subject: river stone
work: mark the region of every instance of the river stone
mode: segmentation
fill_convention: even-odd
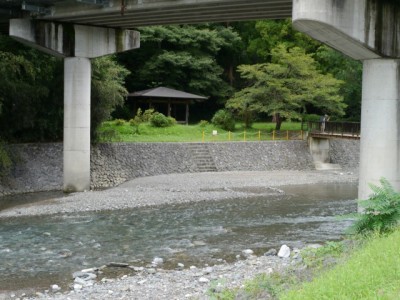
[[[282,245],[278,253],[278,257],[285,258],[291,257],[290,256],[290,248],[286,245]]]
[[[209,281],[210,280],[204,277],[200,277],[202,278],[199,278],[199,282],[202,283],[208,283]]]
[[[107,267],[120,267],[122,268],[129,267],[129,264],[125,263],[123,263],[111,262],[107,264]]]
[[[99,270],[95,268],[87,268],[89,269],[84,269],[80,271],[83,273],[94,273]]]
[[[54,292],[60,291],[61,289],[57,284],[53,284],[52,286],[51,284],[51,290]]]
[[[79,278],[85,281],[92,280],[96,278],[97,278],[96,274],[84,272],[78,271],[80,272],[77,272],[73,273],[73,278]]]
[[[154,260],[153,258],[152,264],[159,265],[159,264],[163,264],[164,262],[163,258],[158,257],[154,257]]]
[[[250,249],[246,249],[242,251],[242,253],[245,257],[249,257],[249,256],[253,255],[254,251]]]
[[[317,249],[323,246],[320,244],[308,244],[306,247],[306,248]]]
[[[130,266],[129,268],[133,269],[135,272],[140,272],[144,270],[144,267],[142,267]]]
[[[184,268],[184,264],[182,263],[178,263],[177,266],[178,269],[183,269]]]
[[[206,244],[206,242],[202,241],[194,241],[193,244],[195,246],[205,246]]]
[[[277,251],[276,249],[272,248],[273,249],[269,249],[266,253],[265,251],[264,256],[276,256],[278,252]]]

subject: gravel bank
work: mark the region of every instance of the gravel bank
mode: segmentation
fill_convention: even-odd
[[[199,201],[208,201],[246,197],[271,193],[268,188],[286,185],[337,182],[355,182],[358,176],[352,172],[330,171],[282,171],[249,171],[202,173],[172,174],[138,178],[107,190],[71,194],[70,196],[59,199],[51,199],[31,205],[17,206],[0,212],[0,218],[36,215],[46,215],[60,213],[68,213],[84,211],[92,211],[113,210],[174,203],[181,203]]]
[[[332,182],[353,182],[357,181],[357,175],[351,172],[329,171],[279,171],[255,172],[241,171],[239,172],[201,173],[191,174],[177,174],[138,178],[108,190],[73,194],[61,199],[52,199],[30,205],[18,206],[0,212],[0,218],[89,211],[113,210],[165,204],[199,201],[211,201],[241,197],[251,197],[257,195],[271,193],[271,189],[284,185],[325,183]],[[230,264],[223,261],[218,265],[210,267],[204,266],[198,266],[194,269],[187,266],[181,270],[166,270],[153,266],[140,270],[133,276],[124,276],[104,282],[96,282],[91,286],[74,289],[71,283],[71,291],[64,292],[50,291],[39,291],[36,297],[43,299],[209,299],[208,292],[213,289],[240,287],[246,279],[251,278],[260,273],[278,272],[297,262],[295,258],[282,259],[275,256],[248,257],[244,259],[243,253],[236,263]],[[5,294],[0,292],[0,299],[16,299],[22,295],[18,292]]]

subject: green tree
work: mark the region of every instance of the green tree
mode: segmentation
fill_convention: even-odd
[[[331,73],[336,78],[344,82],[340,90],[340,94],[344,96],[344,102],[347,106],[346,111],[346,118],[356,121],[360,121],[361,117],[362,80],[362,63],[346,56],[328,46],[322,45],[315,53],[314,57],[319,63],[319,67],[323,73]]]
[[[63,92],[61,80],[62,80],[62,60],[50,56],[42,53],[34,49],[28,48],[14,41],[7,37],[0,35],[0,101],[1,105],[0,120],[0,136],[8,141],[18,141],[22,142],[31,141],[59,140],[62,135],[62,126]]]
[[[239,33],[246,47],[247,60],[247,64],[270,62],[272,57],[272,49],[276,48],[279,44],[283,44],[288,48],[299,47],[304,49],[308,53],[316,52],[316,50],[321,44],[301,32],[297,31],[293,28],[291,19],[286,19],[284,20],[265,20],[235,23],[233,26]]]
[[[98,138],[98,129],[101,123],[109,119],[113,110],[118,106],[123,105],[125,97],[128,94],[124,84],[125,77],[130,73],[125,68],[117,63],[114,56],[105,56],[92,60],[92,70],[91,93],[91,137],[92,141],[96,141]]]
[[[119,54],[119,61],[133,73],[127,78],[127,90],[139,90],[162,85],[196,94],[205,95],[222,102],[232,95],[232,90],[228,83],[223,80],[225,68],[229,69],[229,64],[220,53],[226,54],[236,52],[235,47],[240,41],[240,36],[229,27],[205,24],[201,25],[157,26],[139,28],[141,35],[141,48],[130,52]],[[224,62],[225,66],[221,66],[218,62]]]
[[[275,117],[276,121],[276,129],[280,131],[280,126],[283,118],[300,120],[303,114],[307,112],[307,107],[312,106],[320,109],[327,113],[336,116],[343,116],[345,105],[343,102],[343,97],[338,94],[343,82],[334,78],[329,74],[322,74],[317,68],[317,64],[310,54],[306,54],[303,49],[296,47],[289,49],[284,45],[279,45],[271,51],[272,58],[270,63],[250,65],[242,65],[238,67],[239,72],[246,81],[247,87],[236,93],[234,97],[228,100],[226,107],[232,110],[238,114],[243,115],[249,111],[259,114],[264,113]]]

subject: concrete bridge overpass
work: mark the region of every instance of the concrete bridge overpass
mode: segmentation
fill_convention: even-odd
[[[211,21],[215,22],[292,17],[295,28],[355,59],[363,61],[363,85],[359,197],[366,198],[370,192],[368,183],[378,183],[381,176],[385,177],[400,191],[400,2],[392,0],[188,0],[24,0],[0,0],[0,23],[9,26],[11,36],[31,46],[65,59],[64,80],[64,190],[81,191],[90,187],[90,94],[91,58],[140,47],[140,34],[132,29],[145,25],[194,23]]]
[[[271,18],[275,19],[292,17],[292,0],[182,0],[178,1],[164,0],[40,0],[0,0],[0,18],[6,26],[8,19],[18,17],[33,16],[37,19],[41,19],[87,25],[114,27],[129,29],[141,26],[175,24],[183,24],[207,22],[223,22]],[[8,27],[2,27],[8,31]]]

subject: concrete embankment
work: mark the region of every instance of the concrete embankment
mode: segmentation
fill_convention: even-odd
[[[199,164],[193,149],[193,143],[115,143],[111,144],[100,144],[92,147],[91,160],[91,188],[103,188],[115,186],[134,178],[154,175],[178,173],[194,173],[199,171]],[[280,170],[313,170],[314,166],[306,141],[278,141],[274,142],[252,142],[214,143],[196,144],[200,147],[206,148],[210,160],[214,163],[216,171],[257,171]],[[11,174],[0,183],[0,195],[51,190],[61,190],[63,177],[63,147],[61,143],[50,143],[48,144],[31,144],[11,145],[10,149],[15,161]],[[330,156],[332,163],[340,164],[344,170],[358,171],[359,153],[359,141],[338,139],[331,142]]]

